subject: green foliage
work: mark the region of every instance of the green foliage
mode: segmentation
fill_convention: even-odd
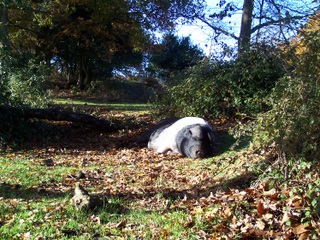
[[[166,93],[161,96],[156,103],[156,110],[159,112],[171,113],[171,115],[195,115],[209,117],[216,117],[219,115],[224,115],[228,117],[234,116],[237,114],[243,114],[251,116],[268,109],[268,104],[264,101],[266,96],[269,94],[276,81],[281,77],[284,71],[280,60],[272,47],[262,45],[256,47],[249,51],[242,54],[238,59],[227,62],[223,62],[207,60],[202,61],[197,65],[188,69],[183,79],[177,85],[169,87]]]
[[[184,37],[180,38],[172,34],[167,34],[164,38],[162,42],[157,49],[158,53],[154,53],[151,57],[150,62],[150,71],[156,71],[162,69],[169,72],[180,71],[186,68],[194,65],[200,60],[204,57],[202,50],[198,48],[198,46],[192,44],[189,37]]]
[[[320,70],[319,56],[320,52],[320,33],[318,27],[314,28],[307,27],[301,34],[299,43],[291,46],[287,54],[287,61],[293,64],[294,70],[280,80],[271,96],[269,100],[272,104],[272,109],[258,118],[255,129],[255,138],[256,142],[263,145],[267,145],[275,142],[278,149],[279,153],[287,157],[302,158],[309,160],[314,160],[319,159],[320,155],[319,146],[320,134],[320,119],[319,115],[320,109],[320,80],[319,76]]]
[[[42,86],[44,82],[44,77],[39,74],[39,69],[34,69],[37,73],[33,73],[27,69],[21,69],[15,73],[9,73],[8,78],[7,90],[9,94],[9,99],[13,104],[26,105],[32,107],[43,107],[47,105],[46,94]],[[33,67],[38,68],[38,65]]]
[[[65,78],[68,86],[75,85],[82,90],[89,89],[97,78],[109,77],[113,70],[129,66],[136,66],[142,62],[142,54],[153,30],[164,30],[173,29],[175,21],[187,12],[194,14],[201,13],[204,7],[204,0],[199,0],[195,2],[191,0],[183,1],[157,1],[89,0],[76,1],[72,0],[60,1],[28,1],[10,1],[2,7],[9,14],[1,16],[13,24],[3,24],[2,31],[6,35],[3,41],[15,51],[30,51],[45,55],[47,59],[52,60],[51,64],[55,66],[58,74]]]
[[[314,219],[319,219],[320,207],[320,193],[319,164],[306,161],[304,158],[296,159],[290,159],[280,158],[280,164],[276,164],[271,167],[268,164],[268,169],[260,174],[260,179],[264,182],[268,183],[268,186],[273,189],[287,189],[288,193],[290,199],[295,199],[296,203],[295,207],[302,207],[299,210],[299,222],[302,224],[311,225]],[[298,219],[289,219],[285,222],[289,226],[293,226]],[[282,208],[286,211],[292,207],[288,205]],[[284,200],[286,197],[284,193],[281,196]]]
[[[9,53],[5,54],[2,54],[0,61],[0,107],[8,106],[19,107],[34,107],[38,108],[47,107],[48,101],[44,87],[44,82],[47,76],[47,67],[43,62],[33,57],[26,53],[22,56],[13,56]],[[36,135],[33,135],[32,130],[35,126],[31,127],[31,123],[25,120],[20,119],[14,116],[11,112],[5,111],[5,109],[1,109],[0,114],[0,146],[9,144],[14,145],[19,142],[30,140],[30,138],[35,138]]]
[[[42,107],[47,106],[48,101],[46,97],[46,93],[44,89],[44,83],[48,74],[48,69],[44,61],[42,61],[25,53],[25,56],[21,57],[8,55],[1,58],[1,84],[0,86],[2,91],[1,98],[2,104],[5,104],[15,106]]]

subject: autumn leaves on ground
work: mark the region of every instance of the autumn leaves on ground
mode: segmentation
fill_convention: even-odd
[[[209,121],[217,135],[216,155],[212,158],[200,160],[193,160],[177,156],[165,155],[158,155],[146,148],[140,149],[133,144],[140,134],[156,121],[149,113],[147,104],[137,111],[127,111],[129,106],[120,111],[115,107],[111,108],[105,105],[86,105],[73,105],[74,109],[83,111],[108,120],[119,127],[117,132],[108,133],[90,126],[67,122],[35,122],[30,124],[38,130],[31,133],[41,132],[45,137],[33,136],[29,142],[17,149],[7,149],[0,154],[0,239],[7,239],[309,239],[319,237],[319,173],[318,166],[308,165],[292,170],[275,171],[280,165],[280,159],[268,151],[253,151],[250,147],[249,141],[237,142],[227,132],[234,124],[224,120]],[[91,196],[99,200],[100,204],[91,209],[77,211],[70,200],[73,196],[76,183],[80,184]],[[297,178],[293,181],[283,182],[290,174]]]

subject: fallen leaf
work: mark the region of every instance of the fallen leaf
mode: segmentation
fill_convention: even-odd
[[[232,214],[232,210],[228,207],[226,207],[226,210],[225,208],[224,213],[226,217],[230,217]]]
[[[31,235],[31,233],[30,232],[26,232],[26,233],[21,234],[21,239],[30,239]]]
[[[161,235],[167,236],[169,233],[167,229],[164,228],[160,230]]]
[[[199,214],[203,213],[203,208],[202,210],[201,206],[197,206],[199,207],[194,208],[194,210],[190,212],[193,214]]]
[[[263,192],[263,196],[270,197],[273,199],[277,198],[278,196],[277,190],[274,188],[270,189],[269,191],[265,191]]]
[[[259,201],[258,206],[257,204],[257,209],[258,217],[261,218],[265,211],[264,205],[263,205],[262,201]]]
[[[273,214],[269,213],[267,213],[262,216],[263,220],[264,220],[270,224],[272,221],[274,217]]]
[[[302,233],[299,237],[298,240],[304,240],[309,238],[310,234],[310,232],[304,232],[306,233]]]
[[[265,228],[265,223],[262,221],[264,220],[258,219],[256,223],[256,227],[260,230],[264,230]]]
[[[297,195],[298,196],[293,196],[293,197],[289,199],[288,204],[288,206],[295,207],[295,208],[300,207],[301,207],[303,203],[303,199],[302,197]]]
[[[297,235],[299,235],[303,233],[309,233],[313,230],[312,227],[308,226],[310,225],[300,224],[302,225],[299,225],[293,228],[293,233]]]
[[[126,222],[126,220],[121,220],[120,222],[116,224],[116,228],[123,228],[125,226]]]
[[[194,226],[195,223],[194,222],[192,216],[188,216],[183,226],[186,228],[190,228]]]

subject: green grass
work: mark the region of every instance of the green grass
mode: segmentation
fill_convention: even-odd
[[[55,182],[60,182],[63,180],[64,174],[74,171],[74,168],[67,167],[51,169],[43,165],[41,161],[37,162],[34,162],[27,158],[21,155],[16,157],[10,158],[0,157],[0,174],[1,178],[6,179],[6,184],[20,186],[27,189],[33,186],[46,185],[51,184]]]
[[[147,113],[151,110],[152,105],[151,104],[143,103],[106,103],[99,101],[92,100],[86,99],[63,99],[57,98],[53,99],[53,105],[66,106],[73,106],[92,107],[96,107],[105,108],[111,111],[120,111],[126,113],[132,113],[136,114]]]

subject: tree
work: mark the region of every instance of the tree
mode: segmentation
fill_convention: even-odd
[[[254,38],[256,42],[267,41],[272,41],[279,42],[286,41],[292,36],[296,34],[301,23],[305,22],[309,16],[310,16],[318,10],[319,6],[315,1],[309,0],[303,1],[281,0],[244,0],[241,5],[234,1],[220,0],[218,4],[207,13],[198,15],[197,14],[189,15],[190,18],[199,20],[201,22],[212,29],[214,34],[214,39],[218,40],[222,36],[226,36],[237,41],[239,53],[248,48],[248,43],[252,42]],[[237,25],[237,20],[233,20],[239,12],[242,16],[241,25]]]
[[[5,50],[9,50],[10,48],[10,43],[8,29],[8,11],[4,3],[0,4],[0,22],[1,20],[0,28],[0,40],[1,48]]]
[[[240,34],[238,42],[238,49],[239,55],[244,52],[244,51],[249,49],[250,45],[251,35],[251,31],[252,17],[254,4],[254,0],[244,0],[243,10],[241,23]]]
[[[57,14],[53,11],[51,14],[49,23],[45,23],[40,29],[41,33],[38,37],[40,44],[40,50],[56,58],[65,71],[71,84],[75,79],[81,90],[89,87],[94,77],[96,64],[101,68],[101,72],[112,69],[107,65],[110,65],[114,56],[120,53],[129,53],[142,50],[145,36],[139,24],[128,14],[129,10],[125,1],[119,1],[111,0],[107,2],[87,0],[88,1],[72,1],[66,6],[60,2],[58,6],[52,6],[55,10],[59,9],[64,14]],[[44,16],[42,22],[46,20]],[[58,4],[54,2],[52,4]]]
[[[56,64],[59,70],[65,72],[71,82],[75,80],[81,89],[87,88],[95,77],[97,69],[95,64],[99,63],[99,67],[106,66],[101,68],[103,73],[112,70],[112,63],[115,56],[123,56],[143,51],[145,42],[149,37],[151,31],[158,29],[162,30],[172,28],[175,20],[181,16],[182,12],[187,11],[197,12],[202,6],[202,0],[166,1],[139,1],[133,0],[129,1],[121,0],[86,0],[82,1],[78,0],[54,1],[27,1],[13,2],[4,6],[8,10],[9,28],[9,35],[12,46],[19,51],[32,51],[45,57],[47,61]]]
[[[150,58],[150,65],[149,70],[154,71],[164,70],[167,73],[165,75],[179,71],[183,70],[198,63],[204,56],[203,51],[196,46],[192,44],[189,37],[185,37],[179,38],[172,34],[168,34],[164,36],[163,41],[159,45],[155,46],[154,52]]]

